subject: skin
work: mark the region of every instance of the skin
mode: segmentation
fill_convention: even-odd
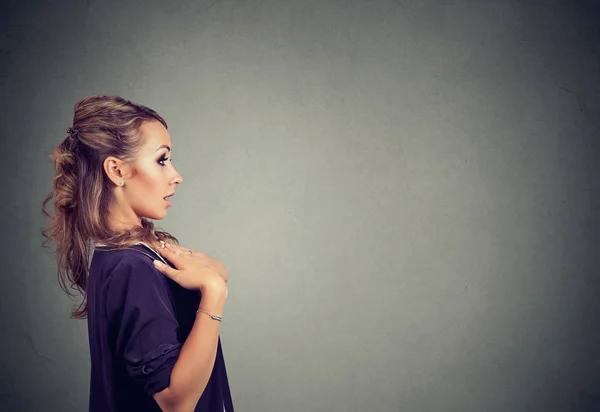
[[[212,257],[201,252],[196,251],[182,246],[176,245],[170,245],[169,243],[165,243],[161,241],[161,248],[169,250],[180,256],[191,257],[197,258],[196,259],[219,274],[226,284],[228,280],[228,272],[226,268],[223,263],[216,259]]]
[[[163,219],[167,214],[167,203],[163,198],[175,191],[175,186],[181,183],[183,179],[172,164],[170,158],[172,148],[170,136],[167,130],[159,121],[144,122],[140,128],[145,140],[144,146],[140,150],[136,159],[133,163],[128,164],[117,158],[112,156],[107,157],[103,163],[106,174],[115,185],[113,192],[113,200],[109,208],[109,226],[113,229],[119,229],[128,228],[134,225],[141,226],[142,217],[158,220]],[[228,281],[228,273],[222,262],[203,253],[181,246],[167,244],[167,248],[177,254],[188,254],[217,272],[224,281]],[[118,183],[121,179],[125,181],[121,187]]]
[[[167,214],[167,202],[162,198],[176,191],[174,187],[182,182],[182,178],[170,161],[171,147],[171,140],[168,131],[160,122],[153,121],[143,123],[140,130],[145,139],[145,143],[133,164],[127,164],[118,158],[110,156],[105,159],[103,166],[108,177],[115,185],[113,192],[113,200],[109,208],[109,226],[114,229],[123,229],[136,225],[141,227],[141,218],[145,217],[156,220],[163,219]],[[124,179],[124,184],[119,186],[118,181]]]
[[[167,203],[163,198],[175,191],[175,186],[182,182],[182,178],[169,160],[171,152],[171,139],[165,127],[159,122],[146,122],[139,129],[146,140],[134,162],[127,164],[116,157],[107,157],[103,163],[104,170],[115,186],[113,190],[113,199],[109,208],[109,226],[114,229],[129,228],[135,225],[141,226],[142,217],[158,220],[164,218],[167,213]],[[220,323],[207,316],[200,315],[196,318],[194,326],[183,345],[178,359],[171,373],[169,386],[153,396],[161,410],[171,412],[193,409],[204,391],[214,365],[218,341]],[[158,252],[174,264],[175,268],[163,264],[157,267],[162,273],[188,289],[197,289],[202,291],[202,298],[198,309],[221,316],[227,295],[227,271],[220,261],[204,254],[184,247],[165,244]],[[119,185],[120,179],[124,179],[124,185]]]

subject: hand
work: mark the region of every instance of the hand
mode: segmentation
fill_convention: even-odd
[[[201,252],[196,251],[192,249],[187,248],[177,245],[173,245],[160,241],[161,244],[165,245],[167,249],[177,252],[182,255],[194,256],[198,257],[201,261],[205,261],[209,266],[219,274],[226,284],[228,280],[228,272],[226,268],[223,263],[216,259],[212,257]]]
[[[187,253],[186,255],[167,247],[157,249],[158,253],[170,261],[176,267],[174,268],[161,262],[161,264],[157,269],[162,273],[186,289],[203,291],[207,288],[215,289],[219,292],[223,292],[226,299],[227,295],[227,287],[224,281],[212,265],[211,261],[204,257]]]

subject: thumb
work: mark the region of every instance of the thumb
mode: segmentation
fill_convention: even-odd
[[[176,270],[171,267],[172,266],[167,265],[162,262],[158,260],[153,260],[153,264],[159,271],[165,275],[170,278],[174,278],[176,274],[175,275]]]

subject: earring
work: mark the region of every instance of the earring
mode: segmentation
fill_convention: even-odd
[[[122,178],[120,181],[119,179],[119,186],[122,186],[124,182]]]

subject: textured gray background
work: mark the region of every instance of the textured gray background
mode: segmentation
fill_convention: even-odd
[[[68,319],[73,302],[57,287],[55,261],[41,249],[41,200],[51,189],[52,166],[45,154],[65,137],[75,101],[93,93],[117,94],[154,108],[168,120],[174,147],[174,162],[185,179],[165,220],[154,223],[179,237],[182,243],[223,259],[230,271],[230,291],[221,335],[237,412],[302,411],[600,411],[598,267],[598,174],[600,91],[598,7],[583,1],[203,1],[99,1],[3,2],[0,17],[0,111],[2,199],[0,407],[2,411],[84,411],[88,406],[89,360],[86,322]]]

